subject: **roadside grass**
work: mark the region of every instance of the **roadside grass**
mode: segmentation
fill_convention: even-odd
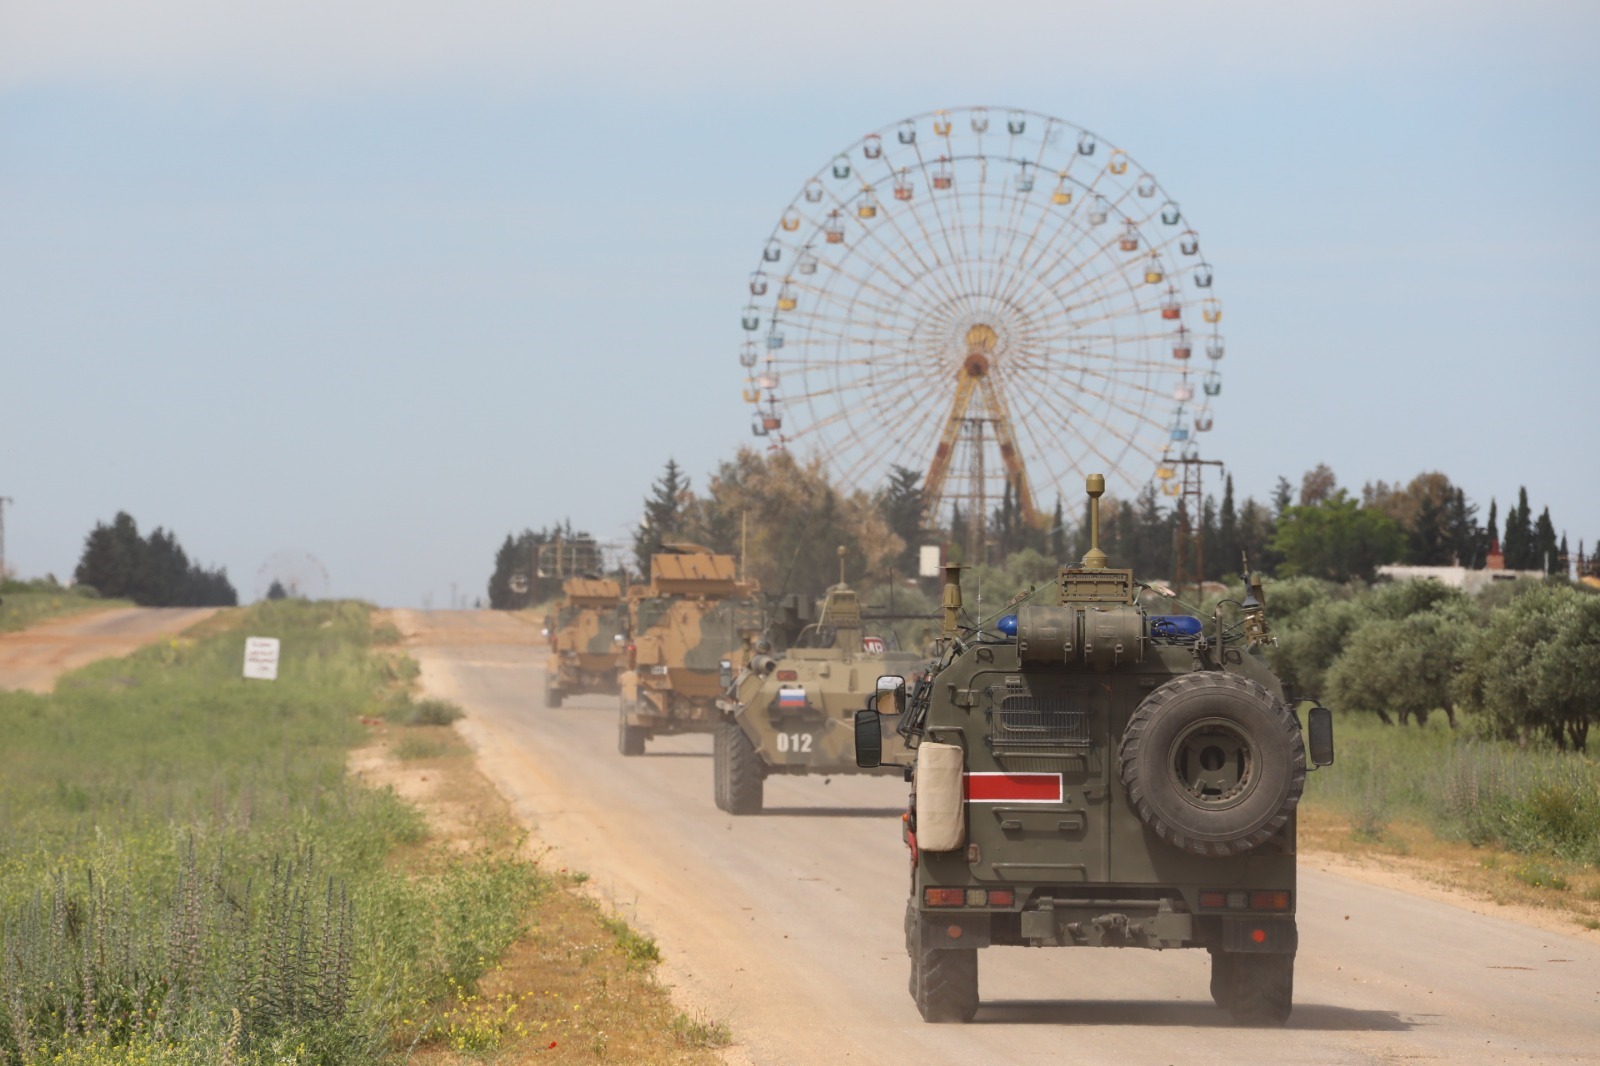
[[[425,760],[470,755],[471,750],[452,733],[439,729],[436,735],[432,735],[435,731],[425,733],[408,731],[395,741],[391,749],[395,757],[403,761]]]
[[[1432,859],[1464,883],[1497,900],[1568,910],[1583,924],[1600,920],[1600,761],[1536,745],[1526,748],[1455,732],[1437,715],[1425,726],[1386,726],[1368,715],[1338,715],[1335,765],[1309,775],[1302,807],[1302,834],[1307,844],[1329,850]]]
[[[58,585],[48,580],[24,581],[0,581],[0,633],[24,629],[56,617],[89,611],[134,606],[130,601],[100,598],[93,590]]]
[[[657,942],[597,899],[591,877],[580,871],[553,869],[542,856],[533,857],[549,884],[526,908],[522,934],[481,977],[475,988],[462,987],[401,1022],[393,1042],[408,1049],[409,1062],[432,1065],[609,1062],[654,1066],[709,1066],[722,1060],[715,1050],[733,1042],[729,1026],[700,1012],[677,1008],[656,974],[661,955]],[[453,731],[436,725],[395,729],[384,724],[373,727],[372,744],[355,754],[363,775],[414,799],[434,834],[425,848],[401,848],[391,855],[391,863],[408,868],[427,864],[441,849],[478,846],[502,855],[526,853],[530,846],[511,806],[471,760],[452,753],[424,759],[402,759],[400,751],[412,736],[454,736]]]
[[[184,637],[66,675],[51,696],[0,692],[0,728],[7,756],[0,792],[0,1063],[130,1064],[379,1063],[401,1055],[414,1018],[474,988],[496,958],[524,931],[528,910],[554,883],[512,849],[430,849],[423,816],[389,789],[367,789],[345,775],[347,752],[367,737],[361,722],[403,703],[415,664],[373,648],[393,640],[372,628],[363,604],[278,601],[227,614]],[[284,651],[278,682],[240,679],[244,635],[279,637]],[[421,858],[397,867],[397,851]]]
[[[576,887],[579,882],[569,874],[556,875],[561,889],[542,897],[534,908],[527,932],[481,980],[476,994],[459,997],[427,1021],[424,1037],[412,1051],[410,1061],[427,1066],[457,1066],[485,1062],[505,1064],[614,1062],[638,1066],[712,1066],[723,1061],[716,1050],[733,1043],[728,1026],[701,1013],[677,1010],[654,973],[655,964],[633,958],[615,930],[618,920]]]

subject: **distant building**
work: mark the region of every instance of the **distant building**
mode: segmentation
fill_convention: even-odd
[[[1471,569],[1460,566],[1386,565],[1377,568],[1377,577],[1396,581],[1434,579],[1448,586],[1461,589],[1475,595],[1494,583],[1524,579],[1541,580],[1547,575],[1538,570],[1508,570],[1503,567],[1503,557],[1496,551],[1490,553],[1491,567],[1483,569]],[[1499,566],[1491,565],[1498,560]]]

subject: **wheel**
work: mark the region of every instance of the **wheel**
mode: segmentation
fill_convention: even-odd
[[[1254,681],[1223,671],[1199,671],[1168,681],[1145,699],[1131,717],[1120,747],[1120,775],[1131,807],[1157,836],[1180,849],[1199,855],[1224,856],[1243,853],[1267,841],[1286,825],[1304,789],[1306,757],[1300,727],[1284,703]]]
[[[546,709],[558,709],[562,704],[563,697],[561,691],[553,685],[547,674],[544,689],[544,700]]]
[[[716,808],[725,812],[729,812],[730,804],[728,796],[727,773],[726,734],[720,727],[713,736],[713,797]]]
[[[1227,1003],[1218,1002],[1229,1010],[1235,1023],[1240,1025],[1270,1027],[1285,1025],[1292,1009],[1292,997],[1294,956],[1289,954],[1219,953],[1217,959],[1228,958],[1226,973],[1229,990],[1225,996]],[[1213,981],[1215,986],[1217,973],[1214,962]]]
[[[726,806],[721,808],[732,814],[742,815],[759,813],[762,808],[764,787],[761,764],[749,739],[740,726],[734,722],[724,722],[718,725],[714,751],[716,764],[716,772],[720,773]]]
[[[904,922],[904,931],[907,955],[913,961],[909,968],[908,991],[914,1002],[918,1002],[919,992],[919,968],[915,963],[918,951],[917,940],[917,931],[919,927],[919,918],[913,900],[908,897]]]
[[[908,915],[909,935],[912,959],[910,987],[914,1001],[923,1020],[931,1023],[970,1022],[979,1006],[977,949],[935,949],[923,947],[920,936],[921,920],[913,913]]]
[[[644,728],[631,725],[628,718],[631,709],[629,704],[624,701],[620,703],[618,751],[625,756],[637,756],[644,754],[647,732]]]
[[[1210,993],[1217,1006],[1226,1009],[1232,1004],[1234,961],[1237,955],[1211,948],[1210,954],[1211,966]]]

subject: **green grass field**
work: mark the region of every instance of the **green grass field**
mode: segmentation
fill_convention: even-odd
[[[1431,717],[1427,726],[1385,726],[1369,714],[1336,715],[1336,765],[1310,774],[1304,801],[1313,807],[1323,806],[1347,814],[1356,833],[1377,839],[1392,820],[1407,820],[1428,826],[1441,838],[1504,848],[1511,851],[1600,867],[1600,760],[1538,744],[1523,749],[1510,742],[1474,738],[1466,728],[1452,733],[1442,715]]]
[[[90,590],[64,587],[45,581],[18,582],[7,581],[0,585],[0,632],[18,631],[55,617],[92,610],[132,606],[128,601],[101,599]]]
[[[360,604],[281,601],[242,610],[201,639],[178,639],[65,676],[52,696],[0,692],[0,721],[7,757],[0,787],[0,1063],[76,1063],[81,1065],[383,1062],[451,991],[469,987],[520,932],[520,916],[548,884],[510,848],[465,855],[425,847],[424,821],[389,791],[363,788],[345,776],[347,751],[365,740],[359,714],[402,719],[409,660],[376,652],[369,610]],[[239,676],[245,635],[280,637],[283,661],[277,682],[245,681]]]

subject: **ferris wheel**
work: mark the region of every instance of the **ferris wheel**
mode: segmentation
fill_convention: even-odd
[[[1114,489],[1134,490],[1156,477],[1168,495],[1179,495],[1172,463],[1195,452],[1196,436],[1213,428],[1212,401],[1221,393],[1222,308],[1196,232],[1167,190],[1126,152],[1075,124],[1031,111],[974,107],[929,112],[883,128],[852,144],[810,177],[780,216],[750,277],[739,360],[754,433],[774,447],[817,456],[843,485],[876,490],[896,465],[921,472],[923,526],[942,526],[955,508],[978,524],[1004,498],[1036,528],[1050,524],[1048,498],[1077,499],[1085,472],[1104,472]]]

